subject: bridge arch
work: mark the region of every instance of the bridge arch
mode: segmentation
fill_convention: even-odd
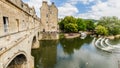
[[[37,42],[36,36],[34,36],[32,42],[32,48],[34,48]]]
[[[38,38],[40,34],[40,33],[39,31],[38,34]]]
[[[14,57],[13,55],[13,59],[12,57],[9,62],[6,64],[5,68],[27,68],[27,57],[25,53],[21,52],[17,53]]]
[[[39,48],[39,42],[36,34],[33,38],[32,43],[32,49],[36,49]]]

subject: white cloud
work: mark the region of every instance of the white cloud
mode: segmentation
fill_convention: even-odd
[[[88,18],[98,19],[103,16],[116,16],[120,18],[120,9],[119,11],[120,7],[120,3],[119,5],[120,1],[120,0],[109,0],[105,2],[100,1],[96,4],[91,7],[91,10],[88,11],[88,13],[79,14],[79,17]]]
[[[100,0],[70,0],[71,5],[72,4],[76,4],[79,3],[88,4],[92,2],[98,1]]]
[[[61,16],[62,14],[62,18],[63,17],[67,15],[72,15],[78,17],[86,18],[87,19],[89,18],[92,19],[90,18],[94,19],[98,19],[103,16],[116,16],[120,18],[120,9],[119,11],[120,7],[120,3],[119,5],[120,1],[120,0],[71,0],[68,2],[66,2],[72,6],[66,6],[67,5],[62,6],[62,8],[60,6],[60,11],[59,12]],[[84,13],[80,14],[82,13],[77,13],[79,12],[77,7],[75,5],[79,3],[80,2],[86,5],[87,5],[93,2],[94,2],[94,6],[93,4],[90,8],[92,9],[87,11],[89,12]],[[72,9],[74,10],[70,12],[69,10],[72,10]],[[63,7],[65,9],[62,9]],[[69,8],[71,7],[71,9]]]
[[[75,5],[77,4],[81,2],[81,3],[85,4],[89,4],[89,3],[97,0],[68,0],[66,4],[65,2],[62,6],[58,7],[59,11],[59,17],[72,16],[70,15],[77,17],[81,15],[77,13],[79,13],[79,11],[78,9]],[[82,13],[82,15],[83,15],[83,14]],[[87,14],[86,13],[86,15],[87,15]]]
[[[73,16],[79,12],[77,8],[73,5],[68,3],[65,3],[63,6],[59,7],[58,6],[59,13],[59,17],[69,16],[73,15]]]

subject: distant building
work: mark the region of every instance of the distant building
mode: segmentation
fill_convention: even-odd
[[[42,7],[40,9],[41,13],[39,14],[41,14],[41,18],[42,28],[44,32],[54,32],[58,31],[58,10],[56,6],[55,7],[54,2],[50,5],[48,5],[46,1],[43,1],[42,3]]]

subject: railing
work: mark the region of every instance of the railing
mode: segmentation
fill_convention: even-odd
[[[36,28],[38,27],[36,27],[34,28],[28,29],[16,32],[12,33],[8,33],[2,36],[0,36],[0,38],[1,38],[12,35],[23,32],[35,29]],[[38,29],[40,29],[39,27]]]

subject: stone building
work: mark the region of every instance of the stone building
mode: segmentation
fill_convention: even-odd
[[[26,29],[31,29],[35,27],[40,25],[40,18],[38,18],[35,12],[35,11],[34,7],[29,7],[28,4],[23,3],[22,0],[0,0],[0,36],[3,36],[8,34],[15,33],[21,31],[28,30]]]
[[[41,22],[43,26],[43,28],[42,28],[44,32],[57,32],[58,30],[58,10],[56,6],[55,6],[53,1],[51,5],[48,5],[46,1],[43,1],[42,3],[42,7],[40,8],[41,14],[40,12],[41,16]]]

